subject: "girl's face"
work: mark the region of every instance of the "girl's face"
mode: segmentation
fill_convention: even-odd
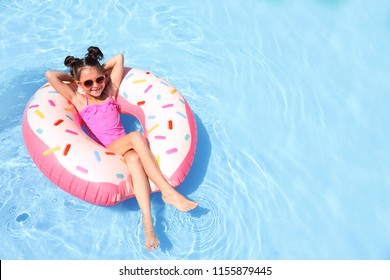
[[[86,67],[81,70],[80,76],[80,80],[78,81],[78,85],[82,87],[85,93],[91,96],[96,98],[100,96],[104,89],[106,85],[106,77],[104,73],[102,73],[97,69],[93,67]]]

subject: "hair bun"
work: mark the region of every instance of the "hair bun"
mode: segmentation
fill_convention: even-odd
[[[88,53],[84,56],[90,58],[91,58],[97,61],[99,61],[103,58],[103,54],[99,48],[94,46],[90,46],[88,49]]]
[[[67,56],[64,61],[64,65],[68,67],[73,67],[76,63],[80,62],[80,59],[76,58],[72,56]]]

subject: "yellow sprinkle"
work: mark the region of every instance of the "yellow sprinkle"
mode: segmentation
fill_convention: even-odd
[[[56,147],[51,148],[43,152],[43,155],[46,156],[57,151],[61,149],[61,148],[60,146],[56,146]]]
[[[142,80],[137,80],[133,81],[133,84],[145,82],[148,80],[144,79]]]
[[[160,157],[161,156],[157,155],[156,160],[159,166],[160,166]]]
[[[171,94],[173,94],[178,91],[175,89],[174,88],[171,92]]]
[[[43,113],[39,110],[37,110],[39,109],[35,110],[35,112],[38,116],[40,118],[44,118],[45,117]]]
[[[160,125],[158,124],[154,125],[147,133],[147,136],[155,129]]]

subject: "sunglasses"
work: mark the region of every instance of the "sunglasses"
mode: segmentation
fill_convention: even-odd
[[[103,75],[104,76],[100,76],[94,80],[87,80],[83,82],[83,85],[87,88],[91,88],[93,86],[94,82],[99,83],[97,84],[101,84],[105,82],[106,77]]]

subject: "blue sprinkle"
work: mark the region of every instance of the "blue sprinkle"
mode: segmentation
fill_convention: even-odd
[[[125,79],[126,80],[127,80],[135,74],[133,73],[131,73],[127,75]]]
[[[176,113],[180,116],[186,119],[187,119],[186,115],[185,115],[182,113],[178,111]]]
[[[72,121],[73,121],[73,118],[67,114],[66,113],[66,117]]]
[[[41,134],[45,131],[43,129],[39,128],[35,131],[39,134]]]
[[[127,100],[128,96],[127,92],[123,92],[123,95]]]
[[[190,138],[190,135],[188,134],[185,135],[185,139],[187,142]]]
[[[161,99],[161,95],[159,93],[157,96],[157,100],[160,100]]]
[[[169,86],[169,84],[165,83],[167,82],[161,81],[160,82],[160,83],[166,86]]]
[[[149,114],[148,119],[155,119],[157,117],[154,115],[150,115]]]
[[[58,92],[56,91],[50,90],[52,91],[48,91],[49,94],[58,94]]]
[[[120,173],[118,173],[117,175],[116,173],[116,177],[119,179],[124,179],[124,175]]]
[[[94,152],[96,159],[96,160],[100,162],[101,160],[101,159],[100,155],[98,151],[96,151]]]

